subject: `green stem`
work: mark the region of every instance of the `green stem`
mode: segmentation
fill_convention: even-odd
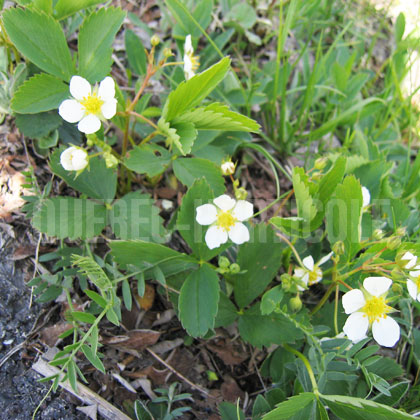
[[[303,354],[292,347],[285,343],[284,342],[283,346],[286,350],[298,357],[300,359],[301,359],[305,366],[308,372],[311,382],[313,389],[313,393],[318,396],[319,394],[318,386],[316,381],[315,376],[308,359]]]
[[[327,290],[321,299],[315,307],[311,312],[311,316],[318,312],[323,306],[328,299],[334,289],[335,283],[332,283]]]

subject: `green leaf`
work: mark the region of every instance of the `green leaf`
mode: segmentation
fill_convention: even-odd
[[[74,391],[77,392],[77,382],[76,365],[74,361],[72,360],[68,363],[67,370],[68,379],[69,381],[71,386]]]
[[[216,272],[207,265],[203,265],[197,270],[192,272],[185,281],[180,291],[179,302],[179,317],[183,326],[192,337],[201,337],[205,335],[209,329],[213,328],[217,312],[219,297],[219,280]]]
[[[335,395],[322,395],[321,399],[326,402],[331,411],[338,417],[343,420],[404,420],[415,419],[415,417],[403,412],[382,404],[369,400],[347,396]]]
[[[81,349],[84,354],[89,361],[94,367],[100,371],[105,374],[106,373],[105,368],[101,360],[100,359],[90,347],[86,345],[82,345]]]
[[[89,160],[89,167],[76,177],[75,172],[67,171],[63,168],[60,162],[60,156],[64,148],[60,148],[51,155],[50,166],[52,172],[61,178],[71,187],[82,193],[83,193],[92,198],[98,199],[104,202],[111,200],[115,197],[117,182],[117,174],[115,170],[106,167],[105,161],[100,157],[94,157]]]
[[[256,304],[244,312],[239,318],[238,325],[240,334],[243,339],[253,345],[260,348],[264,346],[268,347],[272,344],[281,344],[289,342],[293,342],[299,339],[303,338],[303,332],[296,328],[294,324],[284,316],[274,312],[269,315],[262,315],[260,311],[260,304]]]
[[[204,177],[214,192],[215,196],[221,195],[225,190],[224,180],[220,168],[215,164],[205,159],[197,158],[178,158],[173,163],[173,168],[175,175],[181,183],[189,187],[193,185],[196,179]]]
[[[268,412],[271,408],[270,406],[264,397],[260,394],[259,394],[256,399],[252,409],[252,418],[255,419],[260,419],[263,414]]]
[[[302,410],[314,401],[315,401],[316,397],[313,393],[306,392],[295,396],[290,397],[288,400],[281,403],[273,410],[269,413],[264,416],[262,420],[277,420],[288,419]]]
[[[388,396],[381,394],[375,396],[372,400],[379,403],[384,404],[388,406],[393,406],[397,405],[408,391],[410,387],[410,381],[403,381],[390,386],[387,390],[392,395]]]
[[[52,131],[56,129],[61,125],[63,121],[57,112],[45,112],[37,114],[18,114],[15,121],[17,126],[23,135],[30,138],[35,139],[40,139],[48,135]]]
[[[33,0],[33,4],[35,8],[36,8],[40,11],[44,12],[49,15],[52,14],[52,0]]]
[[[93,324],[96,320],[95,316],[89,313],[85,312],[76,311],[72,311],[71,314],[71,316],[76,320],[85,323]]]
[[[203,99],[223,80],[230,68],[230,58],[226,57],[205,71],[196,75],[187,81],[182,82],[176,89],[177,90],[171,92],[165,104],[162,116],[168,123],[178,116],[200,104]]]
[[[405,30],[405,17],[404,13],[400,12],[398,16],[395,23],[395,40],[397,44],[402,40]]]
[[[101,296],[97,293],[93,291],[88,289],[84,289],[84,292],[87,296],[101,307],[104,308],[107,306],[107,301]]]
[[[106,210],[104,206],[87,199],[80,199],[69,197],[57,197],[40,201],[39,207],[35,213],[32,222],[33,226],[41,232],[60,239],[75,239],[77,238],[86,239],[94,237],[100,234],[106,224]]]
[[[176,135],[180,137],[175,143],[180,152],[184,155],[186,155],[190,153],[193,146],[194,142],[197,137],[197,130],[193,124],[189,122],[180,122],[178,123],[172,123],[172,128],[176,129]]]
[[[110,308],[106,313],[106,318],[112,323],[117,326],[119,326],[120,325],[118,316],[113,308]]]
[[[237,258],[237,262],[243,272],[233,276],[234,282],[234,293],[236,302],[241,309],[250,303],[262,293],[275,276],[282,263],[281,256],[284,246],[277,238],[272,228],[262,223],[250,229],[251,240],[240,246]]]
[[[70,16],[74,14],[80,10],[88,8],[96,5],[103,2],[103,0],[58,0],[55,6],[54,17],[59,20],[63,19]]]
[[[127,310],[130,311],[131,311],[132,305],[132,298],[131,291],[129,283],[127,279],[124,279],[122,282],[122,292],[124,304]]]
[[[18,8],[11,8],[3,12],[3,22],[7,33],[19,52],[41,69],[63,80],[68,81],[75,72],[73,63],[64,33],[59,23],[53,18],[42,12],[29,8],[24,9]]]
[[[236,405],[229,402],[222,402],[218,405],[218,409],[221,416],[221,420],[245,420],[245,416],[243,412],[239,408],[239,403]]]
[[[111,227],[117,238],[128,240],[138,239],[160,243],[165,242],[165,237],[166,231],[163,226],[163,220],[159,215],[160,209],[153,205],[154,203],[148,194],[143,194],[138,191],[126,194],[125,196],[113,203],[112,208],[109,214]]]
[[[257,16],[254,8],[245,1],[240,2],[235,4],[229,11],[224,18],[225,22],[226,20],[228,25],[230,20],[240,25],[244,29],[249,29],[255,24],[257,20]]]
[[[295,168],[293,175],[293,185],[296,201],[298,216],[308,222],[309,222],[316,216],[317,210],[315,206],[309,190],[309,186],[306,185],[305,178],[301,176],[298,170],[296,170],[300,168]]]
[[[262,298],[260,308],[262,315],[268,315],[274,311],[280,303],[284,295],[284,293],[281,285],[279,285],[274,287],[265,293]]]
[[[39,73],[24,82],[15,93],[11,103],[11,107],[14,112],[24,114],[37,114],[41,112],[57,109],[62,102],[69,97],[69,87],[59,79],[54,76],[49,75],[45,73]]]
[[[165,246],[148,242],[138,241],[113,241],[110,244],[112,254],[118,263],[132,265],[141,269],[146,269],[151,265],[155,265],[159,264],[160,268],[167,277],[187,270],[196,267],[197,261],[185,254],[180,253]]]
[[[331,247],[338,241],[343,241],[345,248],[345,252],[344,257],[349,261],[359,249],[360,245],[362,207],[363,201],[360,183],[353,175],[346,177],[342,184],[338,185],[335,192],[334,198],[328,202],[326,216],[326,222],[328,237]]]
[[[229,110],[227,106],[219,103],[214,103],[204,107],[197,108],[194,110],[180,115],[174,119],[173,123],[175,124],[181,122],[189,122],[194,124],[196,129],[207,130],[239,131],[252,132],[258,132],[260,128],[259,124],[253,120],[240,114]]]
[[[137,35],[130,29],[125,29],[125,43],[126,51],[128,62],[130,66],[134,73],[138,75],[142,75],[146,74],[147,64],[147,58],[144,47],[141,41]]]
[[[238,312],[235,306],[231,300],[221,291],[220,292],[218,310],[216,318],[214,328],[222,327],[226,327],[233,323],[238,317]]]
[[[197,179],[193,185],[184,196],[182,202],[180,210],[178,214],[177,223],[177,228],[196,256],[202,260],[207,261],[217,255],[221,252],[221,248],[210,250],[206,244],[204,238],[207,227],[203,227],[197,223],[195,219],[196,215],[196,208],[201,205],[210,202],[214,197],[213,193],[209,185],[205,179]]]
[[[109,7],[107,8],[102,8],[87,17],[80,28],[78,43],[79,62],[78,67],[79,74],[84,77],[92,83],[98,82],[105,78],[110,71],[112,63],[112,45],[115,37],[125,17],[125,12],[118,8]]]
[[[346,157],[340,156],[335,162],[329,171],[321,178],[318,189],[315,199],[319,200],[319,204],[317,213],[311,223],[311,230],[314,230],[320,226],[324,217],[327,203],[331,196],[334,192],[338,184],[342,181],[346,168]]]
[[[124,163],[127,168],[141,174],[146,173],[150,178],[160,174],[164,171],[171,161],[171,154],[164,148],[154,144],[145,144],[140,146],[136,146],[128,152],[129,154]]]

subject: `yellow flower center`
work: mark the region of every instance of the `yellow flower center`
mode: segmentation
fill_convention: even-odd
[[[196,71],[198,68],[200,63],[199,62],[199,56],[195,56],[191,53],[189,54],[187,54],[190,59],[191,63],[191,67],[192,71]]]
[[[83,98],[80,102],[85,109],[87,114],[92,114],[96,115],[100,113],[102,105],[103,105],[104,101],[98,97],[96,93],[93,93],[88,96]]]
[[[235,223],[237,219],[228,211],[221,211],[217,216],[217,220],[216,224],[221,228],[226,230],[229,231],[230,229]]]
[[[365,306],[361,309],[369,319],[369,323],[373,323],[376,320],[382,317],[385,318],[392,308],[386,304],[386,301],[384,297],[378,297],[374,296],[366,300]]]
[[[317,282],[317,280],[320,275],[322,276],[322,271],[318,267],[314,267],[313,271],[310,271],[309,274],[309,278],[308,282],[310,286],[311,285]]]

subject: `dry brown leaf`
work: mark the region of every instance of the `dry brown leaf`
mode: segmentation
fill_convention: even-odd
[[[221,387],[221,393],[224,401],[228,401],[234,403],[235,404],[239,397],[242,401],[244,399],[245,395],[243,391],[241,390],[236,382],[231,376],[227,375],[223,376],[224,381]]]
[[[64,321],[62,321],[49,327],[44,328],[40,334],[40,340],[48,346],[51,347],[55,346],[58,340],[59,335],[72,328],[72,325]]]
[[[227,340],[223,338],[219,338],[210,342],[206,343],[206,348],[217,355],[227,366],[233,365],[237,365],[241,363],[246,360],[249,356],[242,348],[240,345],[238,345],[231,341]]]
[[[109,345],[119,349],[126,350],[141,350],[145,348],[153,345],[157,342],[159,338],[161,333],[156,331],[150,330],[139,329],[130,331],[123,335],[116,336],[105,338],[101,341],[102,344]]]

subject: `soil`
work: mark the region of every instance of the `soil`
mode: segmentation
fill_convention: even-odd
[[[23,271],[15,268],[15,263],[13,259],[14,245],[14,238],[10,236],[11,230],[7,229],[7,225],[1,224],[0,233],[0,364],[4,361],[0,368],[0,420],[30,420],[35,409],[46,394],[50,385],[46,383],[39,383],[40,376],[31,369],[33,355],[27,355],[24,343],[28,335],[36,323],[39,315],[43,308],[34,302],[30,306],[31,290],[25,285]],[[58,393],[48,397],[42,405],[36,419],[84,420],[89,418],[77,410],[75,405],[66,400],[68,393]],[[17,347],[19,350],[10,355]]]

